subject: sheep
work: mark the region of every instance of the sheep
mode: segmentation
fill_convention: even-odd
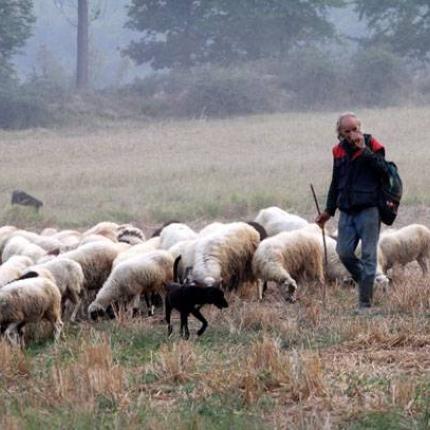
[[[210,224],[209,224],[199,231],[198,235],[201,237],[206,236],[220,230],[225,227],[226,224],[224,223],[218,222],[214,222]]]
[[[103,235],[97,234],[92,234],[88,235],[84,235],[79,243],[79,247],[80,246],[90,243],[99,242],[114,243],[117,241],[115,240],[111,240],[110,238]]]
[[[71,321],[75,321],[76,315],[78,311],[81,301],[80,297],[83,290],[84,278],[84,274],[80,264],[70,259],[62,257],[56,257],[56,258],[48,262],[27,268],[23,273],[23,277],[32,273],[42,277],[46,276],[46,271],[54,277],[56,284],[60,291],[62,298],[62,313],[64,314],[65,305],[68,299],[74,306],[70,318]]]
[[[111,222],[101,222],[89,229],[83,233],[83,236],[87,236],[94,235],[94,234],[104,236],[114,242],[115,242],[117,238],[117,234],[119,226],[117,223]]]
[[[113,269],[111,274],[97,294],[96,299],[89,305],[88,312],[93,321],[106,313],[112,317],[111,305],[119,301],[128,302],[132,299],[133,303],[133,312],[137,309],[141,294],[158,292],[163,294],[165,285],[173,280],[173,269],[174,261],[171,255],[168,251],[158,250],[143,255],[134,257],[119,264]]]
[[[16,281],[9,284],[0,289],[0,322],[1,332],[5,334],[6,339],[13,345],[24,347],[24,339],[22,335],[22,331],[25,324],[38,322],[44,319],[48,320],[52,325],[54,329],[54,335],[55,341],[58,341],[63,325],[61,318],[61,295],[53,277],[35,277],[37,278],[25,279]]]
[[[337,241],[327,234],[325,236],[327,255],[327,265],[325,270],[326,280],[333,282],[339,282],[344,285],[349,285],[352,281],[351,275],[341,261],[336,250]],[[321,228],[315,223],[309,223],[307,226],[302,228],[301,231],[306,231],[310,233],[314,233],[319,240],[322,252],[324,253],[322,233]],[[386,287],[388,283],[388,279],[382,272],[380,265],[378,264],[376,271],[376,275],[375,280],[376,284]],[[360,255],[361,251],[361,243],[357,248],[357,255]]]
[[[195,251],[195,247],[197,243],[197,239],[193,240],[189,240],[181,241],[172,246],[169,251],[175,259],[180,256],[182,256],[178,263],[177,271],[178,273],[178,278],[180,282],[184,282],[193,266],[194,262]]]
[[[195,246],[195,254],[191,278],[198,283],[208,286],[216,286],[221,285],[230,289],[236,289],[242,284],[246,282],[255,282],[256,280],[253,275],[251,264],[254,253],[260,241],[259,233],[254,228],[243,222],[234,222],[226,225],[222,228],[206,236],[199,237]]]
[[[46,227],[40,232],[40,236],[53,236],[58,233],[58,230],[56,228],[50,227]]]
[[[120,252],[119,244],[104,242],[95,242],[83,245],[74,250],[61,254],[61,258],[69,258],[75,261],[81,265],[84,275],[84,283],[83,287],[85,291],[101,289],[101,287],[108,277],[111,271],[113,262]]]
[[[160,234],[160,249],[164,249],[166,250],[170,248],[175,244],[181,241],[186,240],[191,240],[197,238],[197,233],[192,230],[191,228],[184,224],[178,223],[173,223],[163,228]]]
[[[277,207],[274,206],[260,210],[257,216],[254,221],[258,223],[264,227],[268,235],[271,236],[284,231],[291,231],[305,227],[308,223],[306,220],[297,215],[291,214]]]
[[[22,236],[14,236],[8,240],[3,250],[2,255],[2,262],[6,261],[10,258],[15,255],[19,255],[26,256],[30,257],[33,261],[35,263],[41,258],[47,254],[45,250],[39,246],[30,242]]]
[[[142,255],[149,252],[159,249],[160,239],[159,235],[146,241],[140,244],[135,245],[120,253],[119,253],[113,263],[113,268],[121,262],[134,257],[138,255]]]
[[[119,242],[123,242],[127,243],[131,245],[135,245],[140,244],[145,242],[146,238],[142,230],[131,225],[123,225],[119,227],[118,232],[117,239]]]
[[[47,236],[42,236],[36,233],[24,230],[16,230],[11,237],[19,236],[24,238],[30,242],[42,248],[46,251],[51,254],[58,254],[60,250],[61,244],[56,238]]]
[[[261,282],[275,281],[282,290],[288,300],[292,302],[296,301],[297,282],[307,279],[310,280],[316,280],[320,283],[324,283],[323,262],[323,254],[321,250],[320,242],[314,233],[298,230],[288,232],[283,232],[268,238],[261,242],[254,255],[252,263],[254,274],[260,280],[259,287],[259,298],[262,298]]]
[[[34,264],[34,263],[28,256],[23,256],[15,255],[10,258],[4,263],[0,267],[0,287],[1,287],[20,277],[24,272],[26,268]]]
[[[11,238],[14,233],[14,232],[18,230],[17,227],[13,226],[4,226],[0,227],[0,255],[2,254],[4,247],[9,239]]]
[[[378,261],[382,269],[382,272],[386,274],[388,270],[396,265],[405,265],[410,262],[417,261],[422,271],[423,276],[426,276],[428,272],[428,261],[430,257],[430,231],[426,226],[418,224],[414,224],[395,230],[389,230],[381,233],[378,245]]]
[[[152,233],[151,238],[159,237],[163,229],[167,226],[174,223],[180,223],[179,221],[175,220],[170,220],[166,222],[163,225],[157,229]]]

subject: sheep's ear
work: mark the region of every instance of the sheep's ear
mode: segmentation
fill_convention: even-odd
[[[13,282],[20,280],[28,279],[38,277],[39,275],[39,273],[35,271],[29,271],[20,277],[12,281]]]

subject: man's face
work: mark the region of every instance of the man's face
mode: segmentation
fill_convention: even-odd
[[[350,142],[352,143],[353,142],[355,137],[359,134],[361,135],[360,129],[360,125],[359,121],[356,117],[348,116],[344,118],[343,118],[340,125],[339,131],[341,136],[346,139]]]

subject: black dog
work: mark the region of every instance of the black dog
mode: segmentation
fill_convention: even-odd
[[[208,322],[201,313],[200,309],[203,305],[212,304],[220,309],[229,307],[222,290],[216,287],[202,287],[194,285],[184,285],[173,283],[166,286],[167,292],[165,300],[165,305],[166,319],[168,326],[168,335],[171,336],[173,329],[170,320],[172,309],[176,309],[180,312],[181,322],[181,326],[180,333],[185,339],[189,339],[188,318],[190,313],[202,323],[202,327],[198,330],[197,335],[201,336],[208,326]]]
[[[171,282],[166,285],[165,305],[166,319],[168,326],[168,335],[171,336],[173,329],[170,320],[172,310],[175,309],[179,311],[181,316],[181,325],[180,334],[187,339],[189,338],[188,319],[189,313],[202,322],[202,327],[197,331],[198,336],[202,335],[206,329],[208,325],[207,321],[200,312],[200,308],[206,304],[212,304],[216,306],[220,309],[228,307],[228,304],[225,298],[222,290],[216,287],[208,287],[198,286],[186,276],[184,281],[180,282],[178,274],[178,266],[181,259],[180,254],[175,260],[173,270],[173,276],[174,282]]]

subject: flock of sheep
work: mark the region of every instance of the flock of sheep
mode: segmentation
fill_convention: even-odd
[[[47,320],[53,325],[55,339],[59,339],[65,318],[73,321],[78,317],[95,319],[106,314],[115,317],[115,308],[124,304],[135,313],[141,309],[141,298],[145,299],[151,316],[153,310],[152,301],[156,294],[165,295],[165,285],[173,280],[173,267],[176,260],[180,283],[192,282],[203,287],[219,287],[225,290],[240,290],[244,284],[253,284],[261,301],[268,282],[276,283],[287,300],[295,302],[297,289],[301,282],[345,282],[351,277],[337,256],[335,238],[327,236],[327,265],[325,266],[322,234],[318,226],[276,207],[261,209],[253,222],[212,223],[197,232],[185,224],[176,222],[168,223],[147,239],[141,230],[129,224],[121,225],[110,222],[102,222],[82,233],[74,230],[58,231],[49,227],[39,234],[9,226],[0,227],[0,331],[11,344],[24,346],[23,328],[26,324]],[[417,261],[426,276],[430,254],[430,230],[422,225],[415,224],[396,230],[386,230],[381,234],[378,253],[377,283],[388,284],[387,271],[395,265]]]

